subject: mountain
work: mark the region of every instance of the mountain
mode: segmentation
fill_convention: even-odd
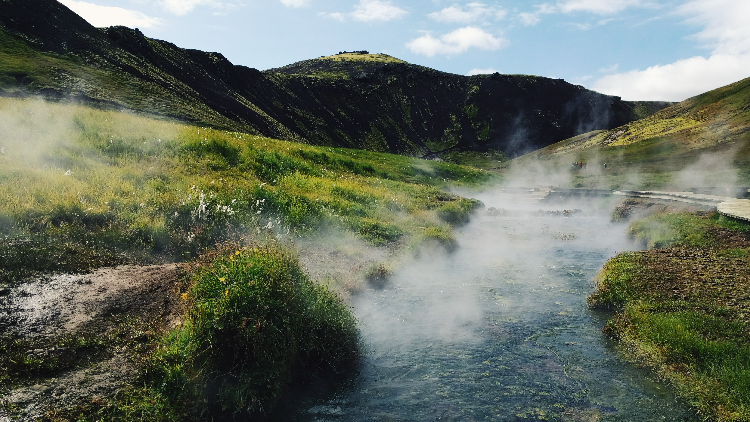
[[[591,130],[618,127],[670,104],[666,103],[635,103],[590,91],[562,80],[522,75],[501,75],[459,76],[411,64],[386,55],[351,51],[263,71],[233,64],[220,54],[180,48],[168,42],[147,38],[139,30],[122,27],[95,28],[55,0],[0,0],[0,95],[13,96],[41,95],[53,99],[71,99],[110,108],[119,108],[176,118],[196,124],[315,144],[356,148],[432,157],[442,152],[499,150],[509,155],[530,151]]]

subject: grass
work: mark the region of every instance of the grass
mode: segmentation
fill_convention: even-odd
[[[349,52],[345,53],[322,57],[319,60],[344,61],[358,61],[371,62],[394,63],[406,63],[406,62],[386,54],[366,54],[355,52]]]
[[[503,152],[491,150],[491,151],[482,152],[470,151],[462,151],[450,152],[441,154],[441,158],[448,162],[463,165],[484,169],[497,169],[509,160],[509,159]]]
[[[335,148],[315,147],[244,134],[183,125],[116,112],[26,100],[0,99],[3,129],[0,133],[0,180],[4,188],[0,193],[1,279],[7,281],[39,271],[78,271],[116,263],[179,260],[197,256],[200,250],[221,241],[266,229],[281,235],[308,236],[323,228],[350,230],[374,245],[406,243],[421,235],[422,227],[443,227],[444,223],[461,224],[480,203],[445,192],[451,186],[475,187],[492,180],[492,174],[472,168],[381,153]]]
[[[645,118],[608,131],[596,131],[562,141],[516,159],[520,166],[531,165],[538,159],[547,167],[571,173],[570,187],[620,189],[684,189],[692,187],[701,187],[750,184],[750,131],[750,110],[746,106],[750,98],[750,79],[746,79],[674,105]],[[588,169],[575,170],[570,168],[571,162],[587,162]]]
[[[608,261],[597,276],[597,291],[589,297],[590,306],[612,309],[616,312],[605,328],[605,332],[618,339],[626,355],[635,361],[651,367],[676,387],[679,393],[706,418],[722,421],[750,420],[750,318],[744,306],[743,292],[750,290],[750,275],[747,270],[750,225],[716,215],[663,214],[636,221],[629,229],[630,233],[652,247],[660,248],[647,251],[622,253]]]
[[[272,412],[277,402],[291,382],[305,382],[315,376],[342,377],[350,373],[356,364],[360,351],[359,335],[353,314],[340,298],[324,285],[313,282],[304,274],[294,256],[278,244],[244,247],[234,244],[226,244],[200,258],[191,271],[190,288],[181,296],[190,304],[187,319],[181,327],[165,332],[152,343],[147,353],[142,355],[144,370],[138,379],[113,397],[87,399],[67,409],[53,409],[46,416],[51,420],[105,420],[122,421],[145,420],[171,421],[212,419],[216,417],[261,419]]]

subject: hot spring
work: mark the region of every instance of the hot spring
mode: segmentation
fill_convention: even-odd
[[[585,301],[595,288],[592,280],[599,268],[618,252],[633,248],[624,234],[626,226],[611,224],[607,208],[593,203],[537,204],[519,202],[519,195],[500,195],[480,199],[498,212],[481,212],[457,233],[460,248],[454,253],[425,253],[397,272],[384,290],[368,290],[355,297],[353,303],[366,349],[356,378],[332,391],[300,394],[283,402],[279,420],[319,421],[552,420],[587,421],[691,421],[699,419],[685,404],[676,398],[671,388],[622,358],[601,330],[609,315],[590,310]]]

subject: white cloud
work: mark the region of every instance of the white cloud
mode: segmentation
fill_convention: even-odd
[[[746,0],[714,0],[712,1],[691,1],[677,8],[679,14],[691,16],[687,19],[688,23],[697,24],[703,26],[703,30],[696,34],[695,38],[702,41],[704,45],[712,48],[715,53],[724,54],[743,54],[750,53],[750,25],[748,25],[748,17],[750,17],[750,3]]]
[[[407,11],[393,5],[390,1],[374,0],[360,0],[351,13],[332,12],[322,12],[318,13],[318,17],[329,18],[343,22],[350,19],[364,22],[397,20],[408,14]],[[284,1],[308,1],[306,0],[281,0]]]
[[[647,100],[680,101],[690,97],[737,81],[746,77],[750,76],[750,55],[711,55],[708,59],[698,56],[677,61],[670,64],[653,66],[641,71],[637,70],[606,76],[594,82],[592,89],[603,93],[619,96],[626,100]]]
[[[408,12],[394,5],[390,1],[372,0],[360,0],[359,4],[355,6],[355,10],[351,14],[351,16],[354,20],[366,22],[375,21],[389,21],[399,19],[405,16]]]
[[[496,37],[480,28],[472,26],[467,26],[436,38],[430,34],[426,34],[407,43],[406,46],[413,52],[431,57],[437,54],[452,55],[464,53],[471,48],[477,48],[485,50],[497,50],[507,45],[508,41],[501,37]]]
[[[121,25],[133,28],[150,28],[158,25],[162,23],[160,19],[148,16],[140,12],[117,7],[103,6],[98,5],[81,1],[69,0],[58,0],[64,5],[83,18],[95,27],[104,27]]]
[[[521,21],[524,26],[534,26],[540,22],[541,20],[537,15],[533,13],[524,12],[519,14],[519,17]]]
[[[558,2],[557,6],[562,13],[581,12],[588,12],[598,14],[612,14],[617,13],[630,7],[637,7],[645,4],[643,0],[567,0]]]
[[[489,74],[493,74],[497,72],[498,71],[492,68],[482,69],[475,68],[475,69],[470,70],[467,74],[467,76],[482,75]]]
[[[504,18],[507,13],[504,9],[494,6],[488,6],[482,3],[468,3],[465,8],[455,4],[436,12],[430,13],[428,17],[439,22],[452,23],[470,23],[486,19],[498,20]]]
[[[534,26],[538,24],[541,20],[540,16],[544,14],[550,14],[555,13],[559,10],[556,7],[548,4],[542,4],[540,5],[535,5],[536,11],[532,13],[530,12],[525,12],[519,13],[518,17],[524,26]]]
[[[617,95],[629,100],[661,100],[680,101],[692,96],[729,84],[750,76],[750,29],[745,21],[750,14],[750,4],[745,0],[693,0],[679,7],[676,12],[687,17],[687,23],[698,24],[704,27],[693,37],[713,50],[708,57],[697,56],[680,60],[670,64],[653,66],[643,70],[635,70],[606,76],[594,82],[591,88],[604,93]]]
[[[559,1],[555,4],[546,3],[535,5],[535,12],[521,12],[518,16],[522,24],[526,26],[533,26],[539,23],[541,19],[541,15],[547,14],[560,13],[587,12],[602,15],[609,15],[617,13],[631,7],[639,7],[648,6],[653,4],[644,0],[565,0]],[[582,30],[587,30],[591,28],[592,24],[572,24]],[[604,25],[612,19],[600,20],[596,25]]]
[[[309,4],[311,0],[280,0],[282,4],[286,6],[287,7],[298,8],[303,7],[309,5]]]
[[[608,67],[602,68],[599,69],[599,72],[604,73],[612,73],[616,71],[619,67],[619,63],[618,65],[617,63],[613,65]]]
[[[218,8],[223,7],[222,3],[215,0],[160,0],[159,2],[166,11],[179,16],[185,15],[200,5],[207,5]]]
[[[336,12],[329,13],[327,12],[319,12],[318,15],[320,17],[328,18],[343,22],[346,20],[346,16],[344,13]]]

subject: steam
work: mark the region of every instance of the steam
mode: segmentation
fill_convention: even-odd
[[[703,153],[697,161],[687,166],[673,177],[672,184],[675,188],[685,190],[693,188],[698,188],[717,187],[722,188],[738,186],[740,178],[737,169],[731,166],[733,159],[738,147],[734,147],[723,151],[714,153]]]
[[[40,100],[34,100],[0,99],[0,147],[3,151],[2,158],[28,167],[43,167],[49,164],[48,160],[52,153],[70,145],[74,135],[74,123],[73,114],[70,108],[56,106]]]
[[[583,241],[588,249],[604,251],[607,258],[628,245],[621,226],[609,225],[607,209],[603,209],[600,200],[579,200],[569,203],[552,205],[536,202],[531,192],[504,193],[496,189],[476,196],[488,207],[503,211],[494,215],[485,211],[478,213],[469,225],[457,231],[460,248],[452,254],[437,250],[422,254],[397,272],[385,290],[371,290],[354,297],[354,306],[361,320],[367,341],[375,345],[376,353],[388,353],[394,349],[402,350],[434,343],[457,344],[472,344],[483,341],[482,331],[486,328],[488,312],[503,321],[515,321],[538,317],[539,311],[549,312],[550,295],[563,295],[565,290],[570,288],[552,277],[558,264],[552,251],[558,248],[580,248]],[[555,172],[545,173],[536,168],[542,175],[518,179],[513,183],[524,184],[556,176]],[[563,217],[560,210],[578,209],[575,217]],[[585,228],[589,219],[596,221],[597,231]],[[566,306],[559,305],[559,312],[565,312]],[[583,295],[578,306],[586,302]]]

